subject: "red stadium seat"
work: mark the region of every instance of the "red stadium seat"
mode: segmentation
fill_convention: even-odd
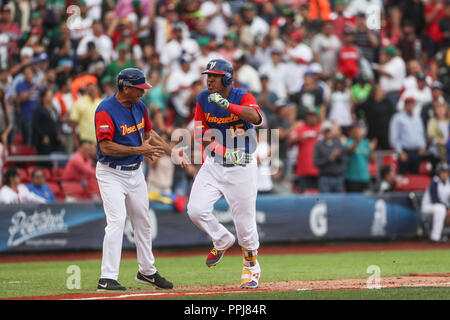
[[[432,171],[432,165],[430,161],[422,161],[419,167],[419,174],[427,175],[431,175]]]
[[[55,182],[47,182],[47,184],[51,190],[58,202],[59,201],[63,201],[67,198],[66,197],[59,183]]]
[[[97,195],[100,199],[101,197],[99,187],[96,179],[92,179],[87,182],[87,192],[92,195]]]
[[[79,182],[73,181],[62,181],[61,184],[63,191],[66,196],[67,197],[71,197],[77,200],[91,200],[92,196],[88,193],[84,186]]]
[[[382,165],[385,166],[393,166],[395,170],[395,172],[397,172],[398,166],[398,160],[396,154],[392,153],[393,154],[384,155],[382,161]]]
[[[23,168],[19,168],[17,169],[21,180],[21,183],[29,183],[31,180],[31,176],[28,174],[27,169]]]
[[[396,181],[396,185],[395,186],[394,191],[422,191],[426,189],[429,185],[431,181],[431,177],[429,175],[415,174],[406,174],[408,175],[403,175],[398,177]]]

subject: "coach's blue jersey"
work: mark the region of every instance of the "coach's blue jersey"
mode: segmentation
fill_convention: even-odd
[[[143,161],[143,155],[119,156],[110,156],[102,154],[99,143],[102,139],[108,139],[119,144],[129,146],[140,146],[144,139],[144,132],[151,130],[151,126],[145,104],[141,100],[138,104],[133,104],[130,109],[126,108],[117,100],[115,96],[111,96],[100,103],[96,111],[95,118],[95,123],[97,136],[98,156],[98,161],[103,162],[108,162],[120,165],[125,165],[137,163]]]
[[[208,90],[203,90],[199,95],[197,99],[197,106],[195,119],[197,124],[202,121],[203,131],[207,131],[205,138],[210,131],[209,135],[214,136],[217,141],[228,148],[244,148],[251,153],[256,149],[256,142],[253,124],[247,121],[241,119],[236,115],[218,106],[214,103],[209,103],[208,98],[209,94]],[[249,93],[238,88],[233,87],[227,99],[230,104],[242,105],[252,107],[256,109],[261,114],[260,110],[256,103],[255,98]]]

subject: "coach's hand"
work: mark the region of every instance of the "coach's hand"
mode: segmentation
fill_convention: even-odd
[[[145,157],[149,158],[150,160],[154,160],[154,158],[158,158],[165,154],[165,153],[164,149],[160,146],[154,146],[147,143],[143,143],[139,148],[139,154],[143,155]]]
[[[229,105],[229,104],[228,100],[224,98],[218,93],[213,93],[208,96],[208,102],[210,103],[214,103],[220,107],[227,109]]]

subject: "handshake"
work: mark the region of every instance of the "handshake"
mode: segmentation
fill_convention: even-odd
[[[218,93],[213,93],[208,95],[208,102],[210,103],[214,103],[220,107],[225,108],[223,109],[228,109],[229,104],[228,100],[224,98]]]

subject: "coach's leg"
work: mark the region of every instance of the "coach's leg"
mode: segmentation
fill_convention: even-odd
[[[133,227],[135,244],[137,253],[138,271],[142,274],[147,275],[151,275],[155,274],[157,270],[154,266],[155,261],[152,249],[152,240],[150,219],[149,210],[149,204],[147,186],[142,168],[132,172],[129,181],[129,189],[126,199],[126,205],[128,214]]]
[[[214,204],[217,200],[221,198],[222,193],[219,187],[222,183],[222,181],[218,181],[218,176],[223,167],[218,168],[219,165],[205,163],[200,169],[193,183],[187,207],[187,212],[189,217],[194,224],[209,235],[213,242],[214,247],[220,251],[226,249],[230,242],[234,237],[216,218],[212,213]],[[220,171],[215,174],[211,173],[212,166],[215,166]]]
[[[125,191],[120,176],[113,172],[114,169],[98,164],[96,174],[105,213],[107,225],[105,229],[105,234],[103,242],[101,273],[101,278],[117,280],[118,279],[121,256],[123,235],[126,217],[125,196]]]

